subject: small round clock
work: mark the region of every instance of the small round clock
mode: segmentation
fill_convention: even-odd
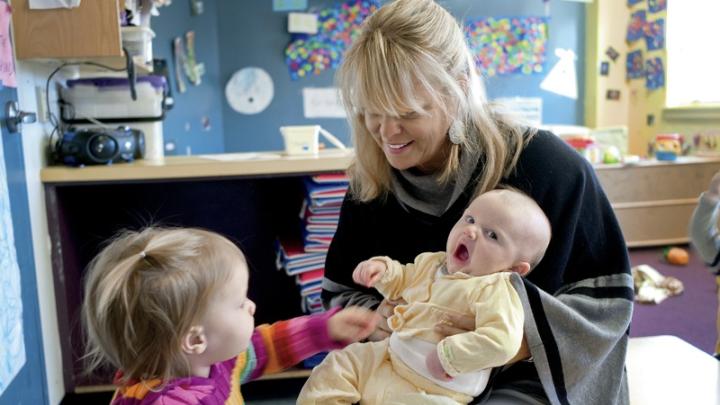
[[[235,72],[226,85],[225,90],[226,99],[232,108],[236,111],[243,114],[256,114],[261,112],[267,108],[273,99],[274,93],[274,87],[272,79],[268,73],[263,69],[256,67],[246,67]]]

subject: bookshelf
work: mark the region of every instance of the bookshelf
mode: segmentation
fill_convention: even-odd
[[[319,156],[291,157],[278,154],[247,156],[220,155],[216,156],[167,157],[163,162],[140,161],[130,164],[76,168],[64,167],[49,167],[42,170],[41,177],[45,188],[57,313],[66,392],[82,393],[109,389],[110,373],[92,376],[83,375],[81,359],[83,351],[80,324],[80,310],[82,303],[82,285],[84,270],[103,242],[123,228],[134,229],[151,224],[200,227],[221,233],[237,243],[246,255],[250,268],[250,298],[257,303],[256,324],[265,323],[301,315],[300,295],[295,280],[276,268],[275,240],[278,236],[299,231],[299,215],[305,195],[304,177],[308,175],[343,172],[349,164],[353,154],[346,152],[323,151]],[[308,370],[289,370],[266,379],[303,378],[309,375]]]

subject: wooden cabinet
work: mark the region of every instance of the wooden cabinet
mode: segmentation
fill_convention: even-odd
[[[689,242],[688,224],[700,193],[706,190],[714,173],[720,170],[720,158],[681,157],[675,162],[662,162],[654,161],[642,162],[635,165],[601,165],[596,167],[596,173],[611,203],[629,247],[656,246]]]
[[[29,0],[12,0],[13,37],[17,59],[78,59],[101,58],[123,58],[120,24],[120,0],[83,0],[79,7],[71,9],[58,9],[38,10],[29,8]]]

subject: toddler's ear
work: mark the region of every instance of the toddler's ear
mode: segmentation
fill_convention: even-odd
[[[182,338],[181,348],[184,353],[189,355],[196,354],[203,354],[207,347],[207,339],[204,333],[204,328],[201,326],[192,326],[187,334]]]
[[[527,262],[519,262],[515,264],[510,268],[510,271],[518,273],[521,277],[524,277],[530,270],[530,264]]]

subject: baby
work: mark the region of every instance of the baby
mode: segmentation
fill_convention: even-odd
[[[248,298],[248,268],[244,255],[231,241],[217,234],[205,230],[148,228],[139,232],[127,232],[114,239],[90,264],[85,285],[83,319],[88,339],[88,356],[91,370],[106,362],[119,369],[116,379],[117,389],[112,405],[169,404],[244,404],[239,385],[268,373],[277,372],[321,351],[338,348],[367,337],[375,328],[379,316],[362,308],[335,309],[320,315],[305,317],[254,327],[255,304]]]
[[[376,257],[360,263],[353,272],[353,279],[359,284],[376,287],[388,300],[404,299],[407,303],[396,306],[388,323],[393,332],[389,338],[379,342],[357,343],[331,354],[315,369],[301,392],[298,404],[351,404],[421,403],[466,404],[483,392],[487,384],[491,368],[504,365],[518,353],[523,337],[524,310],[510,278],[526,275],[542,258],[551,238],[550,223],[540,207],[529,197],[515,190],[503,189],[481,194],[473,200],[449,234],[446,252],[419,254],[413,263],[403,265],[386,257]],[[475,318],[475,330],[447,337],[441,336],[434,329],[446,313],[467,315]]]

